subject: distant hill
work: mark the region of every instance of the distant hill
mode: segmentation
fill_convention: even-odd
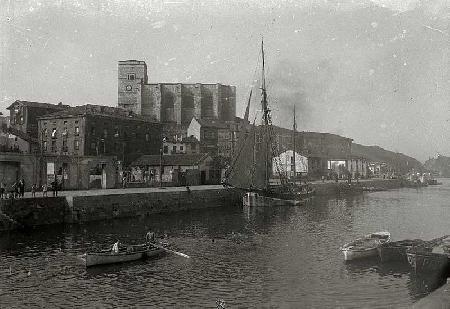
[[[414,168],[414,169],[419,170],[423,168],[423,165],[417,160],[409,156],[403,154],[390,151],[382,148],[378,146],[366,146],[354,143],[352,145],[352,154],[358,156],[362,156],[370,161],[379,162],[384,162],[388,164],[396,170],[401,173],[405,173]]]
[[[424,163],[424,167],[425,169],[444,177],[450,177],[450,157],[449,157],[438,155],[438,157],[436,158],[432,158],[428,160]]]

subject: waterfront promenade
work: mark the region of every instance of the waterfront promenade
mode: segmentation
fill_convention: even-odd
[[[114,195],[148,193],[165,192],[186,192],[187,190],[186,186],[180,187],[170,187],[155,187],[133,188],[98,189],[82,190],[58,191],[58,196],[71,197],[91,196]],[[371,186],[375,184],[388,183],[396,180],[373,178],[369,179],[361,179],[357,182],[356,180],[352,180],[352,185]],[[336,182],[333,180],[317,180],[308,183],[317,189],[323,186],[329,187],[335,185],[343,185],[347,184],[347,180],[340,180]],[[200,185],[196,186],[189,186],[190,191],[217,190],[226,189],[223,185]],[[31,192],[25,192],[24,198],[32,198]],[[42,191],[36,191],[36,198],[42,197]],[[48,190],[47,196],[52,198],[53,192]]]

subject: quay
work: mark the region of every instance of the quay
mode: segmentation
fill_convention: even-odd
[[[30,192],[26,192],[24,198],[16,199],[0,200],[0,230],[10,230],[52,224],[77,224],[85,222],[107,220],[119,218],[146,216],[157,213],[167,213],[186,210],[217,207],[233,207],[241,205],[244,192],[238,189],[216,185],[203,185],[203,186],[177,187],[162,187],[86,190],[72,191],[59,191],[57,197],[52,197],[52,191],[48,192],[48,197],[42,197],[42,192],[37,192],[36,197],[32,197]],[[397,179],[371,179],[358,182],[353,182],[350,186],[347,182],[317,181],[310,184],[316,191],[316,195],[321,196],[360,193],[362,187],[373,187],[384,190],[402,187],[402,181]]]
[[[414,304],[412,308],[415,309],[450,309],[450,287],[448,282],[441,287],[431,293]]]

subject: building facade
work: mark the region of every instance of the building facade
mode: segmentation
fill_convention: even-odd
[[[118,106],[142,116],[148,117],[162,123],[167,123],[187,126],[193,117],[200,119],[213,119],[223,121],[233,121],[236,113],[236,90],[235,86],[223,85],[218,83],[214,84],[207,84],[197,83],[193,84],[179,83],[148,83],[147,66],[144,61],[130,60],[118,62]]]
[[[68,109],[39,118],[39,141],[42,146],[41,151],[46,155],[53,154],[76,156],[115,156],[120,161],[128,163],[143,154],[158,154],[161,147],[161,137],[160,124],[152,122],[145,118],[128,112],[122,109],[104,106],[92,105],[85,105]]]

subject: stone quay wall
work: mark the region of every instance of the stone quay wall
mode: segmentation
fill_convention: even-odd
[[[167,213],[176,211],[207,208],[235,206],[242,202],[242,194],[238,190],[232,189],[193,190],[188,193],[183,187],[184,191],[162,192],[139,193],[73,197],[73,204],[70,208],[71,217],[66,220],[71,223],[78,223],[91,221],[106,220],[138,216],[146,216],[157,213]]]
[[[322,183],[320,182],[312,183],[311,185],[315,190],[315,194],[318,196],[327,196],[339,194],[351,194],[360,193],[366,189],[371,188],[375,190],[386,190],[400,188],[405,186],[404,180],[400,179],[371,179],[369,180],[365,180],[358,183],[356,181],[352,181],[350,185],[346,182],[326,182]]]
[[[140,216],[145,216],[157,213],[166,213],[183,210],[233,206],[240,205],[243,193],[235,189],[218,189],[192,190],[188,192],[185,187],[178,190],[139,193],[107,194],[80,196],[65,195],[67,196],[41,198],[29,198],[10,200],[0,200],[0,231],[11,230],[21,228],[30,228],[42,225],[67,223],[74,224],[93,221]]]

